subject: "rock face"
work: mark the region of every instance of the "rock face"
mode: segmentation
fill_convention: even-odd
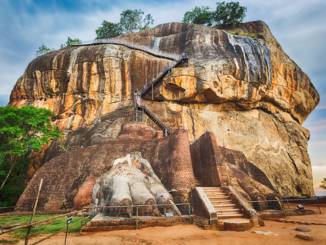
[[[265,174],[252,163],[247,160],[243,153],[219,146],[214,135],[215,134],[208,132],[204,134],[190,146],[192,158],[192,163],[195,177],[199,182],[200,186],[231,186],[247,200],[254,201],[253,203],[248,203],[249,206],[254,206],[256,209],[261,210],[268,208],[274,208],[279,209],[281,206],[279,199],[273,186]]]
[[[23,210],[32,208],[40,179],[44,178],[44,182],[38,206],[41,210],[59,210],[65,208],[75,208],[91,204],[92,194],[94,199],[98,199],[97,203],[103,206],[112,204],[129,205],[130,200],[135,204],[150,204],[168,202],[170,196],[163,188],[169,191],[176,190],[172,192],[173,200],[177,203],[187,202],[190,189],[196,185],[196,181],[193,172],[187,131],[180,131],[169,137],[163,139],[160,133],[142,123],[128,123],[123,125],[121,131],[116,139],[107,139],[101,143],[73,150],[63,153],[47,162],[34,174],[16,205],[18,209]],[[134,187],[140,185],[148,191],[143,190],[129,195],[128,200],[121,200],[112,199],[108,192],[114,192],[111,186],[116,184],[122,189],[122,184]],[[116,183],[116,178],[119,174],[119,167],[125,168],[119,176],[134,175],[125,178],[123,183]],[[135,152],[137,156],[130,157],[131,166],[125,165],[124,161],[118,161]],[[142,164],[136,167],[138,158],[147,164],[146,168]],[[146,198],[141,195],[150,194],[156,198]],[[118,197],[124,194],[117,192]],[[164,194],[162,199],[158,193]],[[137,183],[137,178],[143,180]],[[135,135],[142,135],[142,137],[135,137]],[[164,188],[159,184],[163,182]],[[106,183],[106,181],[114,183]]]
[[[120,36],[116,39],[153,49],[151,52],[115,44],[101,44],[71,47],[52,52],[37,58],[30,63],[22,77],[18,80],[11,94],[10,104],[17,106],[28,104],[51,109],[57,117],[55,122],[66,134],[65,146],[69,149],[77,149],[80,153],[73,151],[61,154],[56,144],[52,144],[41,159],[31,164],[36,169],[44,163],[60,169],[59,159],[66,157],[74,159],[73,154],[91,154],[93,158],[101,157],[96,152],[120,137],[123,123],[132,119],[131,106],[133,91],[142,87],[154,78],[165,68],[173,64],[174,60],[159,53],[164,52],[180,55],[184,53],[190,58],[188,64],[172,69],[166,77],[145,96],[143,103],[173,130],[184,129],[189,133],[186,139],[175,135],[165,140],[157,131],[155,138],[149,131],[147,137],[153,137],[163,145],[171,139],[184,142],[189,140],[193,143],[209,130],[215,135],[219,146],[241,153],[251,165],[261,171],[269,182],[268,187],[285,196],[313,195],[311,166],[307,150],[308,130],[302,127],[302,123],[319,102],[319,95],[307,76],[284,52],[264,22],[251,22],[226,30],[194,25],[175,23],[163,24],[147,31]],[[140,151],[151,164],[156,174],[163,178],[162,182],[168,190],[179,181],[163,167],[163,162],[169,165],[175,160],[186,161],[179,155],[171,155],[155,158],[150,153],[128,146],[128,152],[118,147],[114,151],[120,153],[109,157],[109,162],[134,150]],[[86,170],[82,168],[77,171],[94,171],[90,165],[85,164]],[[110,165],[107,165],[98,171],[108,171]],[[71,194],[82,183],[71,188]],[[95,172],[91,176],[99,177],[100,172]],[[135,134],[140,140],[144,136]],[[42,168],[34,174],[40,175]],[[73,196],[66,199],[72,202]],[[148,144],[154,147],[154,142]],[[181,149],[175,149],[175,154]]]
[[[44,182],[38,206],[42,210],[59,210],[65,208],[77,208],[92,205],[109,215],[133,215],[133,205],[140,205],[138,215],[160,215],[163,211],[177,214],[189,212],[188,207],[182,205],[178,207],[174,203],[182,204],[190,202],[189,194],[194,186],[218,186],[223,185],[233,186],[247,200],[253,200],[257,209],[276,207],[275,202],[279,198],[265,174],[247,160],[242,153],[219,146],[213,133],[206,133],[197,140],[191,144],[188,139],[187,131],[180,130],[165,138],[157,131],[143,123],[125,123],[116,139],[108,139],[99,143],[63,153],[47,162],[38,170],[29,183],[16,205],[17,210],[27,210],[32,208],[40,179],[44,178]],[[160,210],[160,205],[165,205],[165,210]],[[56,179],[52,176],[61,176]]]

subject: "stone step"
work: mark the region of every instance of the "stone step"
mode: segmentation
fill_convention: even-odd
[[[217,213],[226,212],[237,212],[241,213],[240,209],[236,208],[225,208],[215,207],[214,205],[214,207],[217,212]]]
[[[243,231],[248,230],[253,227],[253,225],[250,221],[249,219],[243,218],[231,218],[227,219],[223,219],[218,222],[221,223],[223,228],[223,230],[234,231]]]
[[[214,201],[223,199],[227,200],[231,200],[230,197],[226,196],[225,196],[219,195],[221,196],[208,196],[208,199]]]
[[[203,190],[207,193],[226,193],[222,190]]]
[[[219,208],[217,209],[222,208],[227,208],[236,207],[237,205],[233,203],[229,202],[231,203],[220,204],[220,202],[217,203],[219,204],[215,204],[214,207],[215,208]]]
[[[210,187],[203,187],[203,190],[206,191],[219,191],[224,192],[224,190],[220,188]]]
[[[205,191],[206,195],[227,195],[227,194],[223,192],[209,191]]]
[[[207,197],[210,199],[213,198],[229,198],[229,196],[228,195],[220,194],[222,195],[214,194],[210,195],[209,193],[208,196],[206,192]]]
[[[215,202],[217,203],[212,203],[213,207],[219,208],[222,206],[220,205],[225,205],[234,204],[230,202]],[[233,207],[235,207],[234,205]]]
[[[238,218],[243,217],[243,214],[239,213],[235,213],[231,212],[233,213],[229,212],[231,213],[220,214],[216,217],[218,217],[218,219],[235,218]]]
[[[229,204],[233,203],[231,199],[225,198],[215,198],[213,199],[209,198],[209,199],[213,205],[218,204],[218,205],[223,204]]]
[[[241,212],[235,211],[231,211],[229,212],[218,212],[216,213],[218,217],[223,216],[225,216],[232,215],[230,216],[235,215],[241,215],[242,218],[243,214]]]
[[[227,195],[228,197],[228,194],[224,193],[225,192],[211,191],[205,191],[206,195]]]

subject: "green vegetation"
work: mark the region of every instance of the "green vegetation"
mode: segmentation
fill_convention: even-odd
[[[153,18],[150,13],[144,16],[144,12],[143,11],[139,9],[134,9],[136,10],[127,10],[123,11],[120,15],[120,23],[123,33],[133,32],[148,29],[154,22]]]
[[[202,6],[204,7],[196,7],[190,11],[188,11],[184,14],[183,21],[185,23],[201,24],[209,26],[211,26],[213,21],[212,14],[209,7],[208,7]]]
[[[36,55],[39,56],[47,53],[51,51],[52,51],[52,49],[47,47],[46,45],[42,44],[38,49],[36,52]]]
[[[326,189],[326,178],[322,178],[324,179],[321,181],[320,187],[324,189]]]
[[[19,240],[14,240],[0,239],[0,244],[17,244]]]
[[[143,11],[139,9],[130,10],[129,9],[124,11],[120,15],[120,21],[117,23],[110,22],[105,20],[102,22],[101,26],[96,29],[96,39],[109,38],[115,37],[121,34],[126,33],[144,30],[152,26],[154,22],[154,20],[151,14],[144,15]]]
[[[228,32],[234,35],[245,36],[255,39],[257,39],[262,38],[262,34],[260,33],[246,32],[239,30],[225,30]]]
[[[67,218],[65,217],[61,217],[54,220],[49,224],[37,225],[31,229],[31,236],[35,235],[44,234],[51,234],[60,232],[65,231]],[[7,225],[20,224],[24,224],[29,222],[30,216],[28,215],[14,215],[10,216],[1,216],[0,223],[0,228]],[[86,223],[89,219],[88,217],[74,216],[72,222],[69,226],[69,231],[71,233],[80,231],[82,225]],[[14,231],[11,233],[15,239],[23,239],[26,234],[27,228],[25,228]],[[33,221],[33,222],[46,220],[56,215],[35,215]]]
[[[239,2],[227,2],[227,3],[223,1],[224,2],[217,3],[217,5],[216,9],[214,13],[214,20],[217,25],[233,25],[238,24],[242,22],[245,16],[246,12],[246,7],[242,6],[241,6]]]
[[[122,32],[121,26],[117,23],[107,22],[109,21],[104,20],[101,25],[97,30],[96,28],[96,39],[112,38],[113,37],[120,35]]]
[[[19,108],[10,106],[6,106],[4,107],[0,107],[0,151],[0,206],[7,206],[14,205],[17,199],[21,193],[26,183],[27,163],[28,163],[27,158],[31,153],[41,150],[42,146],[57,138],[61,135],[57,127],[52,124],[51,121],[52,114],[49,110],[27,106]]]
[[[239,2],[226,2],[217,2],[216,10],[210,10],[210,8],[205,6],[201,7],[196,7],[190,11],[187,11],[184,16],[183,21],[185,23],[203,24],[208,26],[215,25],[220,25],[225,26],[238,24],[242,22],[245,16],[246,12],[246,7],[241,6]]]
[[[60,48],[68,47],[73,45],[77,45],[81,44],[81,40],[78,38],[74,38],[68,37],[66,42],[60,46],[62,47]]]

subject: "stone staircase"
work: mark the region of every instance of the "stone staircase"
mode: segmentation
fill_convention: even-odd
[[[227,193],[220,187],[202,187],[202,188],[211,204],[216,212],[217,220],[218,227],[223,230],[229,230],[242,231],[250,229],[252,226],[250,219],[246,218],[241,210],[236,203],[232,200],[231,196]]]
[[[211,202],[217,214],[218,219],[236,218],[240,218],[244,216],[243,215],[241,211],[237,206],[231,199],[229,195],[223,191],[220,187],[203,187],[204,190],[208,198]]]

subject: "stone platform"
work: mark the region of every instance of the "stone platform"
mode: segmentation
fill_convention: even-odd
[[[211,230],[232,231],[243,231],[251,229],[254,225],[252,221],[250,219],[244,218],[232,218],[220,220],[215,221],[217,220],[209,221],[208,219],[196,216],[194,216],[193,221],[193,223],[205,230]]]
[[[219,221],[217,226],[219,230],[234,231],[243,231],[251,229],[253,226],[253,224],[250,219],[242,218],[233,218],[231,219],[225,219],[221,221]]]
[[[103,231],[119,230],[128,229],[136,229],[148,227],[159,226],[170,226],[178,224],[188,224],[192,223],[193,217],[188,215],[180,216],[167,217],[163,216],[155,217],[157,216],[141,216],[129,218],[121,217],[103,216],[102,214],[98,214],[82,228],[82,232]]]

